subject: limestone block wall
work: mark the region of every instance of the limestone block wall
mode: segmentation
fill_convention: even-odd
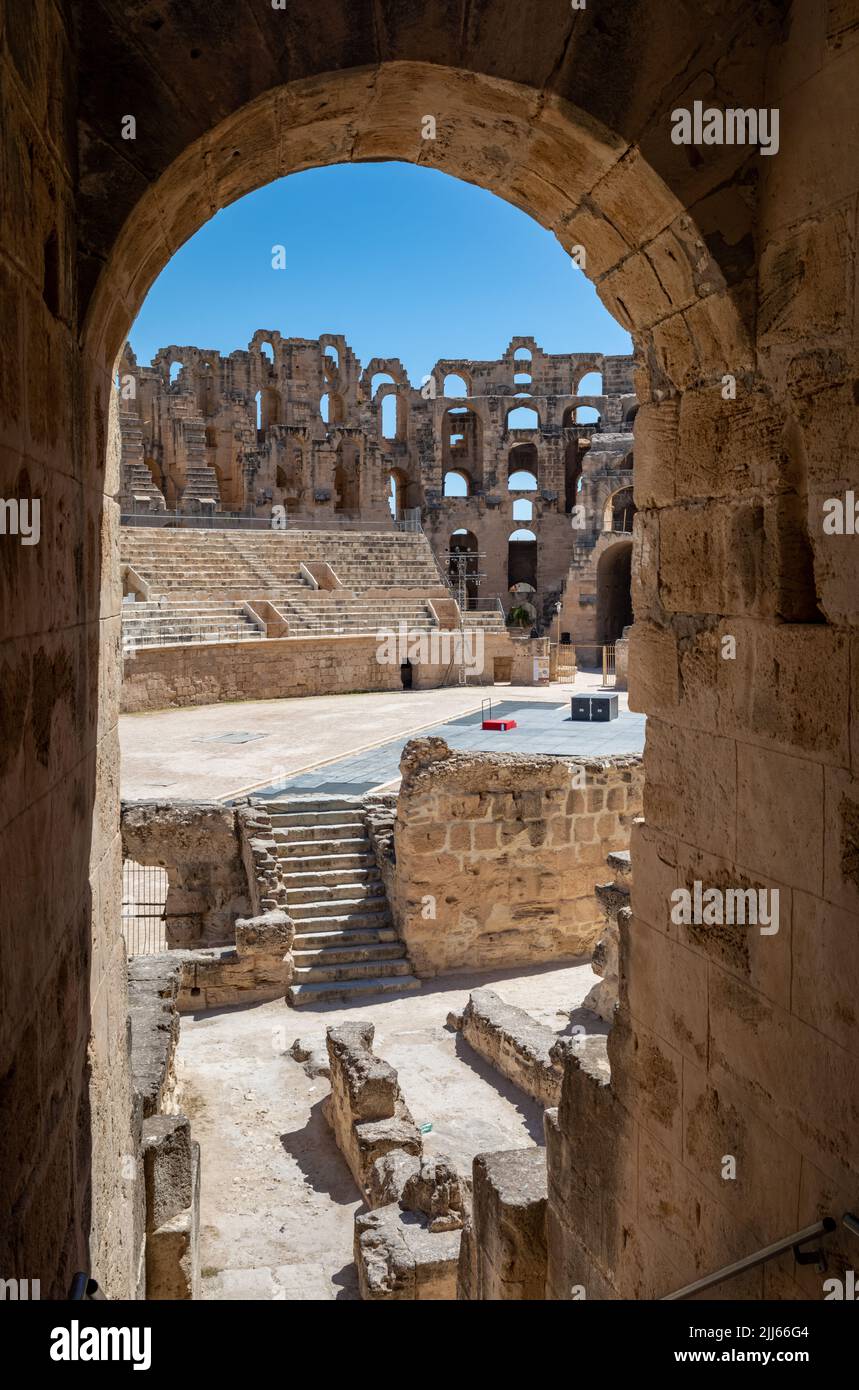
[[[499,1072],[544,1106],[554,1107],[559,1103],[563,1073],[562,1063],[551,1052],[558,1038],[548,1027],[537,1022],[525,1011],[507,1003],[494,990],[483,988],[471,992],[468,1002],[460,1015],[450,1014],[447,1021],[458,1029],[467,1043],[496,1067]]]
[[[41,543],[2,538],[3,692],[2,791],[3,1109],[2,1171],[15,1216],[0,1232],[3,1274],[41,1275],[43,1292],[63,1292],[74,1268],[89,1267],[115,1298],[135,1287],[130,1225],[134,1200],[121,1159],[131,1143],[124,954],[119,928],[120,859],[116,724],[119,692],[118,443],[112,375],[125,336],[153,278],[214,210],[294,169],[373,155],[414,160],[422,112],[448,112],[443,139],[421,143],[420,157],[513,200],[571,247],[581,245],[602,300],[634,336],[637,361],[635,607],[642,643],[629,672],[635,704],[649,713],[647,827],[635,852],[634,937],[620,945],[629,1009],[612,1030],[612,1104],[585,1089],[568,1142],[604,1156],[600,1205],[557,1227],[586,1284],[625,1294],[663,1292],[703,1266],[827,1207],[857,1206],[855,1086],[857,655],[859,552],[852,529],[825,533],[823,505],[856,489],[856,163],[852,156],[859,32],[848,6],[814,1],[764,7],[718,0],[712,25],[688,27],[688,5],[660,5],[645,36],[620,4],[595,38],[598,11],[510,3],[509,21],[463,33],[419,4],[388,9],[385,39],[351,29],[342,3],[315,8],[284,82],[281,11],[234,5],[228,24],[212,28],[210,7],[188,3],[158,41],[139,42],[139,8],[118,1],[95,15],[36,0],[3,27],[0,60],[3,106],[0,381],[3,495],[42,501]],[[726,949],[669,930],[662,865],[676,886],[678,862],[778,883],[791,916],[764,954],[755,940]],[[781,151],[772,159],[747,146],[678,147],[669,138],[672,105],[711,96],[717,71],[720,105],[781,109]],[[147,95],[149,139],[124,142],[106,71]],[[755,1290],[820,1297],[818,1277],[787,1260],[763,1274]],[[724,1143],[713,1103],[747,1156],[742,1186],[722,1188],[711,1166]],[[657,980],[682,980],[683,1013],[668,1008]],[[714,643],[718,627],[738,639],[734,671]],[[649,1059],[637,1098],[623,1089]]]
[[[626,757],[576,764],[558,758],[452,752],[441,738],[410,740],[401,757],[402,780],[395,827],[395,870],[390,888],[395,919],[417,975],[430,976],[462,968],[477,969],[573,958],[591,950],[603,920],[592,891],[597,871],[609,850],[627,847],[631,822],[641,809],[642,759]],[[584,787],[574,787],[571,779],[583,776]]]
[[[259,897],[258,884],[249,878],[238,831],[236,811],[216,803],[137,801],[123,801],[121,817],[123,856],[143,865],[157,865],[167,870],[168,888],[165,907],[167,947],[189,947],[233,942],[236,918],[250,913],[252,893]]]
[[[375,636],[325,638],[298,638],[201,644],[139,649],[125,663],[122,690],[122,711],[127,712],[246,699],[270,699],[309,695],[402,689],[399,663],[378,660],[379,642]],[[493,682],[496,656],[509,667],[514,645],[506,633],[484,634],[484,669],[470,677],[470,684],[488,684]],[[457,681],[456,668],[447,664],[413,663],[413,688],[432,688]]]

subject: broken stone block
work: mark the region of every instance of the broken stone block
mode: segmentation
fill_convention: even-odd
[[[361,1297],[366,1300],[453,1300],[455,1296],[461,1230],[431,1232],[424,1217],[417,1213],[404,1211],[395,1203],[355,1217],[355,1256]]]
[[[547,1027],[539,1023],[524,1011],[507,1003],[490,988],[473,990],[460,1018],[462,1035],[472,1048],[494,1065],[499,1072],[544,1106],[554,1106],[559,1102],[563,1069],[550,1055],[557,1036]],[[449,1022],[458,1016],[450,1014]]]
[[[323,1114],[333,1129],[335,1138],[368,1205],[372,1205],[378,1190],[373,1178],[373,1169],[377,1160],[394,1150],[419,1156],[422,1148],[421,1136],[401,1095],[395,1069],[372,1053],[373,1025],[365,1021],[328,1028],[327,1043],[330,1067],[331,1093],[323,1103]]]
[[[450,1160],[440,1156],[432,1158],[424,1156],[405,1183],[399,1203],[403,1209],[424,1215],[427,1219],[429,1231],[433,1233],[458,1229],[462,1229],[465,1204],[460,1177]]]
[[[155,1115],[143,1121],[142,1141],[145,1199],[145,1229],[146,1299],[193,1299],[199,1296],[200,1266],[199,1253],[199,1205],[200,1145],[191,1139],[189,1120],[183,1115]]]
[[[494,1300],[542,1300],[545,1296],[547,1265],[546,1223],[547,1195],[546,1152],[541,1147],[479,1155],[474,1159],[471,1227],[462,1241],[458,1279],[458,1296],[465,1299]]]

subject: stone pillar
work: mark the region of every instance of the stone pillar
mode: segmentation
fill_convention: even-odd
[[[200,1276],[199,1241],[200,1145],[191,1139],[189,1119],[182,1115],[155,1115],[144,1121],[142,1142],[146,1203],[146,1299],[187,1300],[199,1297]]]
[[[545,1298],[547,1266],[546,1227],[547,1191],[546,1154],[541,1147],[476,1155],[473,1165],[473,1211],[471,1223],[462,1240],[457,1297],[463,1299],[490,1300],[541,1300]]]

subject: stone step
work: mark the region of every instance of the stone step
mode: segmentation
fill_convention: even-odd
[[[288,892],[293,889],[300,890],[316,884],[320,887],[336,887],[351,883],[357,886],[372,880],[380,882],[378,871],[374,861],[371,865],[339,868],[320,868],[309,871],[299,871],[282,873],[282,879]]]
[[[296,810],[290,813],[283,810],[275,810],[271,815],[271,825],[275,832],[275,838],[280,841],[284,840],[284,835],[278,835],[276,831],[297,830],[305,830],[310,826],[318,826],[323,831],[339,830],[340,827],[352,834],[364,828],[364,810]],[[303,838],[314,838],[308,835]]]
[[[297,881],[300,876],[317,876],[341,870],[356,870],[360,871],[376,867],[375,856],[366,849],[360,852],[348,853],[335,852],[310,855],[291,855],[286,847],[278,846],[278,858],[283,866],[288,868],[284,876],[287,881]]]
[[[327,945],[319,948],[305,948],[304,943],[299,950],[293,949],[293,960],[295,968],[302,978],[322,979],[329,977],[319,973],[321,968],[385,961],[404,961],[405,949],[402,942],[396,939],[386,943],[367,943],[338,946]],[[304,972],[313,970],[314,974],[305,976]]]
[[[349,923],[353,919],[333,917],[319,919],[318,929],[307,931],[296,931],[293,949],[306,950],[355,945],[369,945],[393,942],[398,940],[397,934],[392,926],[374,927],[370,926],[360,927],[348,926],[342,929],[334,928],[334,923],[344,922]]]
[[[354,819],[344,821],[339,819],[316,821],[317,813],[304,813],[299,819],[297,824],[281,824],[286,817],[275,815],[271,817],[274,837],[278,844],[306,843],[347,841],[354,838],[367,838],[365,833],[359,835],[355,832],[364,832],[363,814],[355,813]],[[335,812],[332,816],[341,817],[349,813]]]
[[[353,799],[330,797],[294,797],[287,801],[275,799],[265,804],[273,815],[285,815],[290,818],[311,813],[325,814],[335,811],[351,812],[363,818],[363,810],[360,802]]]
[[[381,962],[374,960],[358,961],[341,965],[333,964],[327,965],[323,964],[297,968],[294,973],[294,982],[298,984],[311,982],[337,982],[363,978],[367,976],[394,976],[410,974],[411,968],[409,961],[405,957]]]
[[[351,998],[375,994],[399,994],[413,992],[421,989],[421,981],[410,974],[391,977],[363,978],[359,980],[319,983],[293,983],[287,993],[288,1002],[294,1007],[311,1006],[332,1002],[348,1002]]]
[[[358,882],[354,880],[331,884],[322,884],[316,881],[316,875],[310,875],[311,882],[305,886],[287,887],[287,898],[290,911],[294,907],[301,910],[310,904],[329,902],[358,901],[363,898],[378,900],[381,896],[381,880],[377,878]]]
[[[632,870],[630,850],[610,852],[607,857],[607,866],[614,871],[616,881],[620,884],[626,883],[631,878]]]
[[[297,924],[309,924],[324,921],[330,923],[353,923],[357,925],[372,925],[372,920],[382,916],[387,916],[388,904],[385,896],[381,894],[374,896],[369,895],[355,899],[337,899],[307,900],[290,904],[290,915]]]

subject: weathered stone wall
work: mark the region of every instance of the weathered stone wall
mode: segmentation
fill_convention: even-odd
[[[271,699],[297,696],[402,689],[399,664],[378,661],[379,641],[374,637],[337,636],[328,638],[296,638],[139,648],[125,663],[122,690],[122,711],[127,712],[246,699]],[[509,660],[513,649],[507,634],[485,634],[484,670],[471,678],[474,683],[493,683],[495,655]],[[419,663],[413,665],[413,688],[430,688],[455,682],[457,674],[446,665]]]
[[[199,1296],[200,1251],[199,1247],[200,1145],[191,1139],[190,1122],[179,1110],[175,1062],[179,1033],[178,997],[183,966],[175,954],[135,957],[129,964],[129,1010],[134,1117],[135,1151],[126,1156],[124,1169],[137,1177],[137,1199],[133,1228],[137,1265],[136,1295],[149,1299],[191,1299]]]
[[[465,1041],[503,1075],[545,1107],[556,1107],[560,1098],[563,1069],[561,1062],[553,1057],[552,1050],[557,1039],[551,1029],[539,1023],[523,1010],[507,1003],[490,988],[471,991],[468,1002],[460,1015],[449,1015],[448,1021],[460,1031]]]
[[[4,1177],[15,1219],[2,1227],[3,1274],[40,1275],[43,1291],[62,1292],[73,1269],[89,1266],[115,1298],[135,1287],[127,1237],[134,1198],[121,1174],[130,1133],[117,789],[119,591],[115,540],[119,468],[113,366],[152,279],[212,212],[273,178],[310,165],[373,157],[421,160],[508,197],[586,257],[601,298],[636,338],[636,601],[630,690],[649,715],[647,825],[635,847],[634,935],[620,946],[629,1009],[612,1030],[613,1095],[623,1123],[583,1103],[576,1144],[605,1154],[599,1227],[589,1212],[564,1236],[588,1283],[619,1293],[662,1292],[725,1254],[734,1257],[823,1209],[857,1205],[855,965],[856,919],[856,638],[859,550],[852,532],[825,533],[823,503],[856,487],[856,166],[852,151],[859,30],[848,8],[814,0],[775,7],[720,0],[705,27],[695,6],[668,0],[641,26],[624,0],[578,10],[513,0],[478,5],[467,32],[424,3],[387,10],[384,32],[330,0],[299,15],[237,3],[213,26],[211,5],[191,1],[157,33],[126,0],[94,0],[85,13],[36,0],[2,28],[2,391],[3,495],[42,500],[42,541],[30,548],[2,538],[4,648],[2,1026]],[[778,935],[718,956],[715,941],[670,931],[665,899],[678,864],[778,883],[791,917]],[[781,151],[773,159],[744,144],[683,148],[670,139],[672,107],[713,96],[717,72],[719,106],[781,109]],[[124,141],[104,72],[121,72],[126,90],[146,92],[149,140]],[[786,1259],[763,1274],[755,1291],[819,1297],[819,1275]],[[722,1184],[713,1166],[726,1142],[744,1146],[744,1183]],[[443,139],[421,140],[422,113],[437,111]],[[682,1012],[667,1008],[661,981],[681,980]],[[730,1133],[688,1121],[717,1109]],[[721,655],[720,634],[738,638],[734,663]],[[647,1085],[632,1086],[645,1057]]]
[[[593,893],[596,870],[610,850],[627,847],[631,822],[641,807],[641,758],[627,757],[577,763],[551,757],[451,752],[441,738],[410,740],[401,759],[403,779],[397,807],[392,909],[416,973],[425,977],[458,969],[530,964],[578,956],[592,949],[602,918]],[[579,789],[571,783],[584,772],[585,784]]]
[[[157,865],[167,870],[168,888],[165,909],[167,947],[190,947],[233,942],[236,918],[251,912],[251,894],[259,889],[249,880],[238,829],[236,810],[214,803],[139,801],[123,801],[121,819],[123,856],[143,865]]]
[[[461,1242],[458,1275],[458,1298],[468,1300],[541,1301],[546,1295],[547,1247],[546,1231],[547,1205],[546,1153],[541,1147],[476,1155],[472,1172],[472,1214]]]

